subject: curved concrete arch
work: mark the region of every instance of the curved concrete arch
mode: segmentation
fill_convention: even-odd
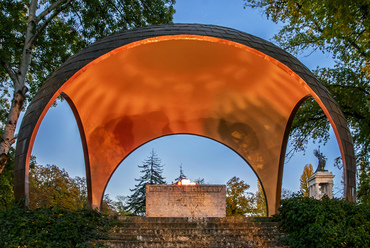
[[[265,186],[265,192],[270,214],[274,214],[280,200],[281,171],[290,122],[298,103],[308,96],[314,97],[329,119],[336,135],[343,159],[345,180],[345,195],[350,201],[355,201],[355,163],[352,139],[343,115],[331,95],[309,70],[294,57],[268,42],[248,34],[231,29],[216,26],[192,24],[167,24],[131,30],[108,37],[89,46],[68,60],[46,81],[30,104],[23,119],[17,142],[15,166],[15,190],[17,199],[28,194],[28,165],[33,143],[41,120],[57,96],[64,92],[73,102],[82,124],[90,170],[91,206],[98,207],[107,181],[121,159],[136,147],[154,138],[175,133],[189,133],[209,137],[233,148],[250,163]]]

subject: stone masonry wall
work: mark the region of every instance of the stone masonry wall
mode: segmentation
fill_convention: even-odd
[[[181,186],[177,185],[146,185],[146,216],[149,217],[226,217],[226,185],[185,185]]]

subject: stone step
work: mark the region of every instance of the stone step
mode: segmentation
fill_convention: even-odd
[[[272,240],[276,239],[279,235],[275,235],[253,234],[240,234],[242,235],[234,234],[229,234],[217,235],[213,234],[195,235],[191,235],[181,234],[175,235],[169,232],[168,234],[158,235],[133,235],[129,234],[121,235],[110,235],[110,238],[115,239],[144,241],[151,242],[155,241],[156,242],[160,241],[173,242],[181,241],[206,240],[214,242],[228,241],[232,240],[233,241],[249,241],[264,240],[262,241]]]
[[[201,247],[210,247],[214,248],[223,247],[281,247],[280,243],[277,239],[285,236],[276,229],[277,223],[269,222],[270,218],[247,218],[243,217],[239,218],[173,218],[153,217],[149,218],[143,217],[120,217],[116,226],[110,230],[109,238],[102,242],[106,245],[113,248],[118,247]]]
[[[103,244],[112,248],[154,248],[168,248],[166,247],[175,248],[180,248],[185,247],[190,248],[203,248],[207,247],[212,248],[220,248],[224,247],[237,248],[260,248],[266,247],[283,248],[283,246],[278,246],[280,245],[273,242],[268,243],[264,243],[253,241],[238,241],[216,242],[202,242],[194,241],[190,242],[186,241],[182,242],[181,241],[173,242],[153,242],[133,241],[110,240],[108,241],[102,241]]]
[[[128,216],[121,216],[117,219],[122,222],[145,223],[192,223],[190,222],[199,223],[255,223],[253,222],[262,223],[266,222],[268,223],[272,223],[268,217],[150,217]]]
[[[256,227],[260,228],[267,227],[271,227],[275,228],[277,225],[277,223],[271,222],[256,222],[234,223],[229,223],[225,222],[223,223],[205,222],[201,223],[193,222],[156,222],[151,222],[147,223],[143,222],[138,223],[134,222],[122,222],[118,225],[121,227],[128,228],[157,228],[155,229],[162,228],[176,228],[174,227],[181,228],[220,228],[224,229],[231,228],[252,228]]]
[[[173,234],[184,234],[189,235],[196,234],[200,235],[211,234],[223,235],[224,234],[248,234],[252,233],[267,234],[275,234],[279,233],[277,229],[269,227],[255,228],[221,228],[217,229],[213,228],[180,228],[176,227],[168,229],[140,228],[129,228],[119,227],[111,229],[111,233],[118,234],[122,234],[145,235],[162,235],[170,232]]]

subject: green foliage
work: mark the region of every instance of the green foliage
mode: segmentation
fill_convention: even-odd
[[[104,238],[105,234],[113,225],[113,219],[108,218],[95,211],[89,210],[80,210],[74,211],[64,210],[57,208],[40,208],[35,210],[20,208],[14,208],[0,211],[0,247],[23,247],[34,248],[38,247],[42,248],[49,247],[96,247],[95,240]]]
[[[370,31],[370,0],[355,0],[347,1],[325,0],[326,1],[316,0],[307,1],[301,0],[245,0],[248,6],[261,8],[265,14],[275,22],[283,22],[285,25],[274,38],[283,47],[289,51],[295,53],[304,53],[308,48],[319,49],[323,51],[332,53],[334,58],[349,64],[361,65],[364,69],[368,71],[368,64],[370,57],[369,45]]]
[[[133,214],[131,212],[127,212],[125,207],[127,204],[127,197],[125,196],[118,196],[116,197],[117,201],[114,202],[114,205],[118,215],[123,216],[129,216]]]
[[[86,209],[87,207],[87,190],[86,179],[83,177],[79,177],[71,178],[65,170],[60,168],[55,165],[47,165],[45,166],[37,164],[35,157],[32,157],[29,179],[29,186],[30,190],[29,194],[30,200],[29,207],[34,209],[41,208],[57,207],[63,209],[73,210]],[[101,213],[105,215],[117,215],[116,204],[107,194],[103,196],[101,208]]]
[[[262,186],[258,180],[258,190],[255,194],[251,192],[247,192],[251,185],[249,185],[239,178],[235,176],[229,180],[226,185],[226,216],[228,217],[235,216],[233,217],[256,216],[267,216],[266,202],[265,197]]]
[[[112,200],[109,196],[109,194],[105,194],[103,197],[102,203],[101,206],[101,210],[100,210],[103,215],[107,215],[112,216],[119,214],[116,207],[116,202]]]
[[[135,215],[145,215],[146,211],[146,184],[165,184],[164,178],[162,175],[162,170],[163,165],[161,165],[161,161],[158,157],[154,150],[152,150],[151,155],[144,161],[142,165],[137,166],[143,170],[139,171],[144,174],[138,179],[134,179],[140,183],[136,185],[134,189],[130,189],[133,193],[132,195],[127,197],[127,203],[125,211],[130,212]]]
[[[230,217],[231,216],[239,217],[243,217],[253,212],[254,203],[255,199],[253,194],[246,191],[251,187],[242,180],[237,177],[233,177],[227,182],[226,187],[226,216]]]
[[[317,200],[300,195],[296,196],[281,201],[281,206],[278,214],[274,216],[274,220],[279,222],[279,227],[280,231],[287,234],[285,241],[288,246],[295,247],[314,247],[318,248],[339,247],[370,247],[370,205],[350,203],[346,200],[330,199],[325,195],[321,200]]]
[[[64,209],[76,210],[86,207],[86,201],[87,197],[86,193],[86,183],[84,179],[78,178],[75,180],[69,177],[68,173],[63,169],[61,169],[54,165],[47,165],[45,166],[34,164],[30,171],[29,178],[29,192],[30,202],[29,206],[34,209],[38,208],[53,207],[58,207]]]
[[[263,191],[262,186],[259,180],[258,181],[258,190],[256,194],[256,208],[254,212],[256,216],[266,217],[267,215],[267,209],[265,196]]]
[[[359,179],[360,183],[359,188],[357,192],[357,195],[359,199],[359,202],[366,203],[370,205],[370,168],[365,163],[361,162],[360,163],[359,168],[360,166],[359,173]]]
[[[13,177],[14,173],[14,148],[11,148],[6,165],[0,177],[0,210],[3,210],[14,206],[14,181]]]

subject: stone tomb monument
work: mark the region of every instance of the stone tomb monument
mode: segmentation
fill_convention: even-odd
[[[330,172],[326,170],[325,171],[319,170],[313,174],[313,176],[308,179],[309,193],[309,197],[312,197],[316,199],[321,199],[326,194],[329,198],[333,198],[333,189],[332,191],[333,185],[333,181],[334,175]]]
[[[176,185],[146,185],[146,216],[149,217],[226,217],[226,185]]]
[[[318,166],[314,174],[308,179],[309,197],[312,197],[316,199],[321,199],[326,194],[329,198],[333,198],[333,181],[334,175],[330,172],[326,170],[325,169],[326,161],[326,157],[318,150],[314,150],[314,155],[318,158],[319,162],[318,161]]]

